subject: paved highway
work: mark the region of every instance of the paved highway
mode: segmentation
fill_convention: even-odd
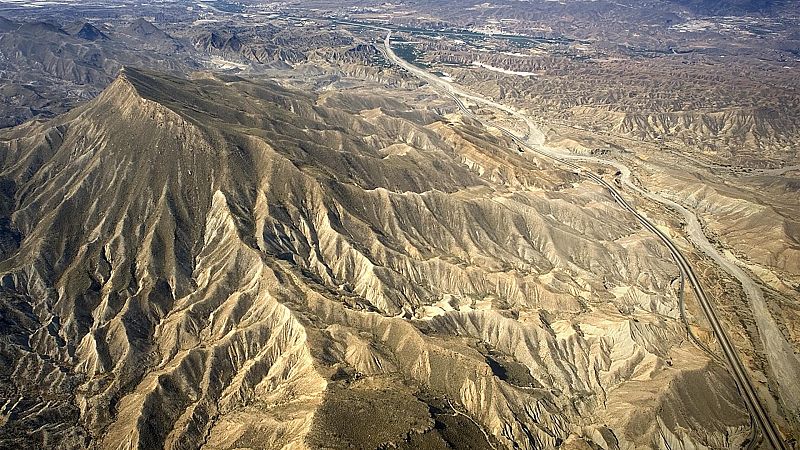
[[[766,439],[775,449],[782,450],[786,448],[783,440],[762,404],[736,350],[719,320],[712,304],[706,295],[693,269],[679,249],[666,234],[653,224],[622,197],[618,189],[598,175],[590,171],[573,161],[583,161],[612,166],[619,171],[623,184],[630,187],[640,194],[674,209],[678,206],[683,214],[694,217],[693,223],[700,223],[689,211],[673,202],[641,189],[630,181],[630,170],[625,166],[615,161],[602,160],[598,158],[567,154],[560,154],[540,147],[544,142],[544,136],[528,118],[508,106],[464,92],[456,86],[447,82],[413,65],[398,57],[391,48],[390,43],[391,32],[388,32],[384,42],[386,54],[393,62],[418,77],[445,91],[453,99],[464,114],[484,124],[499,130],[522,148],[556,161],[581,173],[607,189],[617,203],[636,217],[643,227],[655,234],[668,248],[683,274],[689,281],[701,307],[710,324],[748,409]],[[462,98],[493,107],[509,113],[523,120],[529,125],[530,133],[526,139],[522,139],[503,127],[488,123],[474,114],[464,103]]]

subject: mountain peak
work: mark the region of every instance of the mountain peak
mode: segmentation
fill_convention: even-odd
[[[151,35],[157,33],[162,33],[164,32],[150,22],[143,18],[139,18],[130,24],[129,29],[134,32],[140,35],[146,36]]]
[[[90,23],[86,22],[82,27],[75,35],[86,40],[94,41],[100,39],[107,39],[107,36],[99,29]]]
[[[135,109],[139,109],[144,106],[150,111],[154,107],[165,110],[171,109],[163,104],[173,100],[169,92],[173,87],[168,86],[169,82],[166,77],[154,74],[140,69],[129,67],[123,67],[119,72],[115,80],[93,101],[86,105],[90,108],[111,108],[120,113],[129,113]]]
[[[135,83],[138,77],[139,73],[136,69],[131,68],[127,66],[123,66],[119,71],[114,81],[104,90],[103,95],[110,91],[117,92],[122,89],[127,90],[134,90],[138,95],[138,90]]]
[[[150,48],[160,52],[171,52],[179,49],[183,46],[170,35],[152,23],[143,18],[139,18],[129,24],[123,29],[123,33],[146,44]]]
[[[115,81],[124,84],[135,90],[138,96],[150,100],[161,103],[165,102],[178,103],[183,102],[179,99],[191,94],[191,90],[186,88],[193,84],[190,80],[179,78],[169,75],[140,68],[128,66],[122,66]]]
[[[119,86],[135,90],[137,95],[147,99],[157,101],[170,99],[169,91],[175,89],[175,86],[167,86],[183,80],[178,80],[164,74],[152,72],[144,69],[128,66],[123,66],[119,71],[116,79],[106,90]]]

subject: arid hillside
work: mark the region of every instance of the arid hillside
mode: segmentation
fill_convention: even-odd
[[[410,95],[366,85],[311,95],[270,82],[211,75],[188,80],[126,68],[99,97],[51,121],[29,123],[0,133],[2,213],[0,377],[0,447],[291,448],[303,447],[506,448],[730,447],[746,441],[751,430],[747,412],[722,364],[689,341],[680,315],[677,270],[666,249],[600,187],[549,162],[520,153],[508,139],[463,116],[431,110],[436,101],[409,103]]]

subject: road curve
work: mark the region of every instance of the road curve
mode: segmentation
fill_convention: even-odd
[[[635,216],[642,226],[656,235],[668,248],[683,274],[689,281],[701,307],[712,328],[714,334],[718,341],[742,396],[751,414],[766,439],[775,449],[782,450],[786,448],[784,441],[762,404],[736,350],[719,320],[712,304],[706,295],[698,278],[683,254],[667,235],[654,225],[625,200],[617,189],[598,175],[585,169],[574,161],[581,161],[613,166],[618,170],[623,184],[630,187],[639,194],[679,211],[686,217],[690,216],[699,225],[696,218],[692,213],[676,203],[642,189],[632,183],[630,170],[620,163],[592,157],[558,153],[552,150],[543,148],[544,136],[529,119],[512,108],[468,93],[409,63],[396,55],[390,45],[391,32],[388,32],[384,42],[386,55],[396,64],[418,77],[442,89],[453,99],[464,114],[484,124],[497,129],[525,149],[556,161],[580,172],[607,189],[617,203]],[[503,127],[489,123],[473,114],[460,98],[463,98],[499,109],[525,121],[531,131],[526,139],[522,139]]]

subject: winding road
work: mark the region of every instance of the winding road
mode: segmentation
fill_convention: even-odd
[[[686,258],[669,237],[626,201],[616,187],[576,162],[583,162],[611,166],[618,170],[622,185],[642,196],[659,203],[679,212],[685,220],[690,240],[721,267],[740,281],[750,301],[763,343],[767,345],[777,345],[782,355],[786,351],[785,346],[789,344],[782,337],[768,310],[761,291],[742,269],[719,253],[705,236],[696,216],[682,205],[639,187],[631,181],[631,172],[626,166],[618,162],[591,157],[563,153],[544,146],[544,135],[530,119],[513,108],[469,93],[398,57],[390,46],[391,32],[388,32],[384,42],[386,54],[391,61],[421,79],[442,90],[455,101],[461,111],[467,116],[485,125],[499,130],[521,148],[556,161],[584,175],[606,188],[617,203],[636,217],[643,227],[655,234],[669,250],[683,274],[690,284],[720,346],[743,398],[755,422],[765,438],[774,449],[782,450],[786,448],[782,437],[767,413],[737,352],[717,316],[712,303],[707,297],[697,276]],[[528,136],[521,138],[505,128],[491,123],[477,116],[464,104],[464,100],[486,105],[508,113],[525,122],[530,130]],[[790,376],[789,382],[800,373],[800,363],[788,346],[792,357],[783,362],[768,351],[768,359],[777,376]]]

